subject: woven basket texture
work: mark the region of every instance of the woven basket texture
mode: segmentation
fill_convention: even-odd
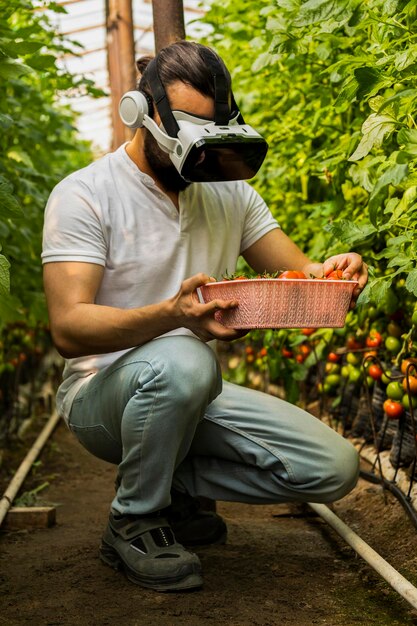
[[[308,328],[343,327],[353,291],[358,281],[312,279],[243,279],[209,283],[199,288],[204,303],[217,299],[238,301],[239,305],[235,309],[215,312],[216,319],[226,327],[240,329],[263,328]]]

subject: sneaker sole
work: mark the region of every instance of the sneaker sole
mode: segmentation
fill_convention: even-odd
[[[191,572],[187,576],[179,578],[171,577],[168,579],[153,579],[149,577],[141,576],[126,565],[114,548],[103,542],[99,552],[100,559],[104,563],[117,571],[123,571],[129,581],[140,586],[157,591],[165,592],[174,591],[189,590],[199,588],[203,585],[203,580],[201,574],[197,571]]]

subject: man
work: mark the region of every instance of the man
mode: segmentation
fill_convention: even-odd
[[[339,267],[347,278],[358,278],[358,294],[368,279],[365,265],[356,253],[339,254],[321,264],[310,261],[281,230],[260,196],[244,181],[191,183],[183,179],[166,150],[156,142],[162,107],[154,106],[148,58],[137,62],[142,75],[139,87],[149,104],[147,128],[140,126],[130,142],[61,182],[53,191],[46,209],[43,247],[44,279],[53,340],[66,361],[63,381],[57,396],[58,409],[82,444],[97,457],[118,465],[117,489],[100,550],[102,561],[116,568],[122,567],[130,581],[159,591],[197,588],[202,585],[200,559],[184,547],[225,541],[227,527],[219,515],[198,510],[197,497],[252,503],[303,501],[328,502],[342,497],[352,489],[358,478],[358,454],[348,442],[318,420],[297,407],[263,393],[222,382],[216,355],[207,342],[217,339],[231,341],[243,333],[223,327],[214,317],[215,311],[236,307],[237,301],[218,301],[203,305],[195,295],[198,287],[233,270],[240,253],[257,272],[296,269],[319,277]],[[190,42],[178,42],[160,51],[153,64],[166,91],[170,109],[212,121],[217,114],[216,79],[206,60],[210,58],[227,78],[228,106],[231,102],[230,77],[221,60],[209,49]],[[205,166],[203,153],[195,166]]]

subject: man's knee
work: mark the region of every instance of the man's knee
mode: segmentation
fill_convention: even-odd
[[[174,389],[177,402],[183,400],[187,403],[194,394],[203,401],[210,402],[220,393],[222,384],[220,367],[215,354],[205,343],[190,337],[181,337],[178,342],[177,349],[172,349],[167,352],[164,366],[165,374],[169,379]]]
[[[319,501],[326,502],[332,502],[340,499],[347,495],[355,486],[358,480],[359,476],[360,457],[353,445],[345,439],[341,439],[337,451],[328,463],[326,474],[324,477],[324,497]]]

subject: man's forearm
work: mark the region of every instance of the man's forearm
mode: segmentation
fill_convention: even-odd
[[[71,358],[117,351],[144,344],[156,337],[172,330],[178,326],[172,313],[172,306],[169,300],[164,302],[139,308],[125,310],[101,305],[80,303],[73,307],[67,314],[60,316],[59,322],[50,325],[54,342],[60,354],[66,358]]]

